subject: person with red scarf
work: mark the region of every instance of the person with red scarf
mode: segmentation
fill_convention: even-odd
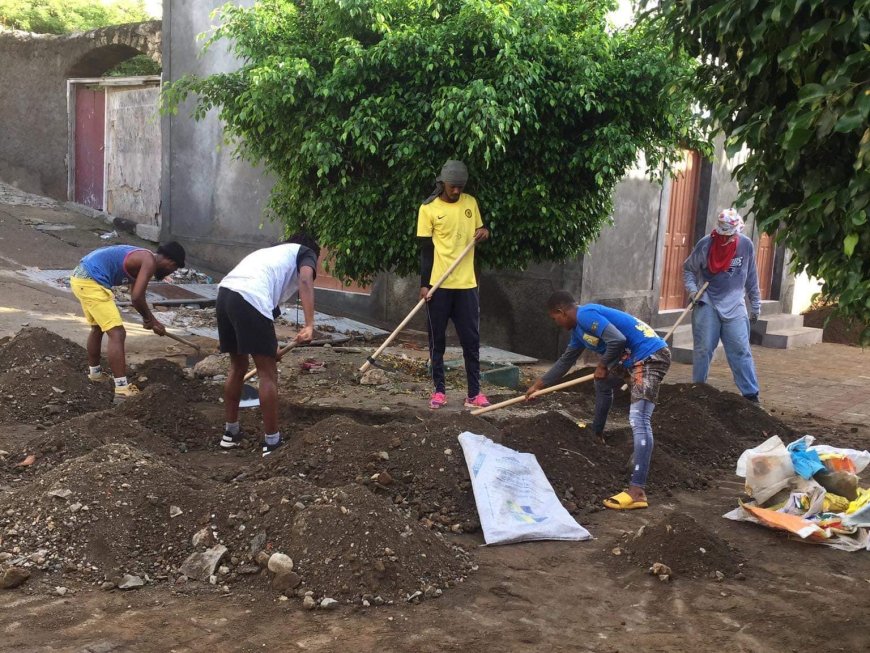
[[[747,400],[759,403],[759,387],[749,340],[750,324],[756,321],[762,309],[755,260],[755,252],[753,242],[742,233],[745,224],[735,209],[729,208],[719,214],[715,228],[710,235],[701,239],[683,265],[686,291],[693,297],[703,282],[709,282],[707,289],[696,302],[692,315],[693,341],[693,383],[703,383],[707,381],[710,363],[721,339],[728,363],[739,391]],[[752,312],[747,314],[745,299],[748,294]]]

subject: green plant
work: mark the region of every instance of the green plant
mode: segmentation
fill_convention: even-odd
[[[110,25],[139,22],[151,19],[142,0],[112,0],[108,2],[102,2],[91,0],[0,0],[0,24],[9,28],[40,33],[61,34],[84,31]]]
[[[612,190],[643,149],[651,171],[676,158],[680,145],[699,144],[690,96],[676,83],[694,72],[690,59],[669,60],[669,51],[652,27],[610,33],[605,18],[613,3],[590,0],[517,0],[507,3],[484,0],[263,0],[246,9],[228,3],[216,13],[220,24],[204,46],[225,38],[241,63],[237,71],[202,77],[186,76],[164,88],[164,111],[174,111],[190,95],[195,96],[193,116],[200,119],[216,107],[237,155],[264,167],[275,178],[269,209],[290,230],[309,228],[333,252],[332,271],[338,277],[365,282],[382,270],[408,274],[417,267],[416,213],[444,159],[459,158],[467,163],[472,176],[467,191],[477,196],[493,238],[479,252],[485,266],[520,268],[533,261],[559,261],[578,255],[595,236],[612,211]]]
[[[648,14],[652,23],[669,32],[679,58],[686,51],[703,62],[689,87],[710,110],[710,123],[725,133],[730,154],[748,148],[747,160],[734,171],[742,189],[741,202],[751,206],[761,228],[773,233],[794,252],[794,271],[804,270],[824,281],[823,297],[838,301],[840,312],[864,323],[864,342],[870,341],[870,130],[867,123],[870,112],[870,0],[733,0],[663,0]]]
[[[137,55],[120,63],[105,73],[103,77],[125,77],[136,76],[159,75],[161,72],[161,65],[147,55]]]

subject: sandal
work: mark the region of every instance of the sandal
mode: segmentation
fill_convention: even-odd
[[[635,501],[628,492],[623,491],[603,501],[603,505],[607,508],[615,510],[628,510],[648,508],[648,502],[645,500]]]

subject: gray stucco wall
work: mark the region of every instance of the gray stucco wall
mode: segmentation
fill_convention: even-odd
[[[215,112],[199,123],[190,118],[191,104],[180,107],[177,115],[165,117],[162,124],[163,134],[163,215],[172,217],[164,222],[164,237],[179,240],[189,251],[192,262],[219,271],[226,271],[252,250],[273,242],[280,234],[280,227],[264,218],[264,208],[273,182],[260,171],[232,157],[232,147],[224,144],[223,130]],[[214,45],[205,56],[201,56],[201,45],[195,38],[212,27],[211,11],[222,4],[223,0],[192,0],[182,3],[164,3],[163,26],[163,75],[165,81],[174,81],[186,74],[204,75],[233,70],[238,64],[222,44]],[[251,0],[237,4],[251,5]]]
[[[118,63],[135,55],[144,53],[160,60],[160,21],[151,22],[111,27],[67,36],[39,35],[15,31],[0,31],[0,123],[2,130],[0,141],[0,179],[26,191],[59,199],[67,199],[67,168],[68,136],[66,80],[71,77],[98,77]]]

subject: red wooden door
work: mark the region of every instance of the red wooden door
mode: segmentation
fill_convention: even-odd
[[[700,154],[695,151],[685,151],[681,171],[672,179],[666,231],[664,242],[662,279],[659,310],[670,310],[684,307],[687,300],[683,280],[683,264],[694,246],[693,237],[700,179]]]
[[[773,273],[773,268],[775,253],[775,243],[773,237],[766,233],[762,233],[759,238],[758,247],[756,253],[756,263],[761,299],[766,300],[770,299]]]
[[[75,149],[75,202],[100,210],[103,209],[104,182],[105,90],[94,90],[83,85],[76,85],[76,92],[74,145]]]

